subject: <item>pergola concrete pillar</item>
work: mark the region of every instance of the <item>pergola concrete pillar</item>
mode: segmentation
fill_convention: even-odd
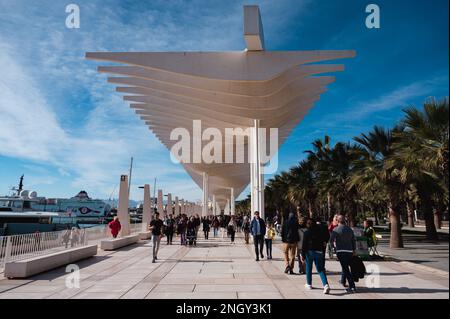
[[[217,209],[216,198],[214,194],[212,197],[212,213],[215,217],[217,214]]]
[[[260,144],[259,127],[260,121],[256,119],[254,121],[254,125],[251,131],[250,146],[251,158],[251,162],[250,166],[251,170],[250,174],[251,180],[251,213],[253,217],[254,211],[259,211],[260,217],[264,219],[264,186],[263,167],[261,164],[261,151]]]
[[[203,203],[202,211],[201,213],[202,217],[206,217],[208,214],[208,195],[209,191],[208,189],[209,185],[208,174],[205,172],[203,172],[203,196],[202,205]]]
[[[158,213],[162,216],[164,212],[163,199],[163,192],[160,188],[158,191],[157,202],[157,209]]]
[[[118,210],[117,215],[121,224],[121,236],[126,236],[130,234],[130,220],[128,208],[129,208],[128,187],[128,175],[121,175],[119,193],[119,197]]]
[[[230,211],[231,215],[235,215],[235,203],[234,188],[231,188],[230,205]]]
[[[180,210],[179,209],[179,199],[177,195],[175,198],[175,209],[174,213],[176,216],[179,215]]]
[[[264,39],[263,28],[259,8],[257,5],[244,5],[244,36],[246,43],[248,51],[260,51],[264,50]]]
[[[168,193],[167,198],[167,205],[166,207],[167,215],[173,214],[172,196],[172,194],[170,193]]]
[[[227,198],[226,203],[224,210],[224,214],[226,215],[229,215],[230,213],[230,200],[228,199]]]
[[[152,215],[151,212],[151,203],[150,192],[150,188],[149,184],[145,184],[144,187],[144,199],[143,203],[142,224],[142,232],[146,232],[148,229],[149,224],[151,220]]]

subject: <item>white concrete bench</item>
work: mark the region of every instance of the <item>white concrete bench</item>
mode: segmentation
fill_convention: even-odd
[[[152,232],[150,231],[146,231],[144,232],[140,232],[139,234],[139,238],[142,240],[146,240],[151,238],[152,236]]]
[[[87,246],[72,248],[61,251],[17,261],[9,262],[5,263],[4,276],[8,278],[24,278],[56,268],[77,262],[77,261],[91,257],[97,254],[98,245],[87,245]]]
[[[118,238],[113,238],[105,240],[102,240],[100,244],[100,248],[103,250],[113,250],[133,244],[139,241],[140,234],[135,234],[137,235],[130,235]]]

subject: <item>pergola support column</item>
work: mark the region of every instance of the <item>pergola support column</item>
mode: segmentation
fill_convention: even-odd
[[[128,175],[121,175],[119,193],[119,199],[117,215],[121,224],[121,236],[128,236],[130,233],[130,229],[129,212],[128,210],[129,206],[128,187]]]
[[[260,146],[259,129],[260,121],[257,119],[254,120],[254,125],[251,131],[251,143],[250,147],[251,153],[250,175],[251,179],[251,213],[253,217],[255,210],[259,212],[261,218],[264,218],[264,186],[263,167],[261,164],[261,150]]]
[[[208,174],[205,172],[203,172],[203,198],[202,217],[206,217],[208,214],[208,186],[209,188]]]

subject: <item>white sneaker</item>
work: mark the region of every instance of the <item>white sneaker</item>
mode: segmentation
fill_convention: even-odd
[[[330,290],[330,286],[328,284],[324,286],[323,293],[325,294],[329,294]]]
[[[308,290],[312,290],[312,285],[305,284],[305,289]]]

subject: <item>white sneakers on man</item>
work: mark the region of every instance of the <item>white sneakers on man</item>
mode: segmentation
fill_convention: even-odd
[[[330,286],[328,284],[324,286],[323,291],[324,294],[329,294],[330,290]]]
[[[312,285],[305,284],[305,289],[308,290],[312,290]]]

